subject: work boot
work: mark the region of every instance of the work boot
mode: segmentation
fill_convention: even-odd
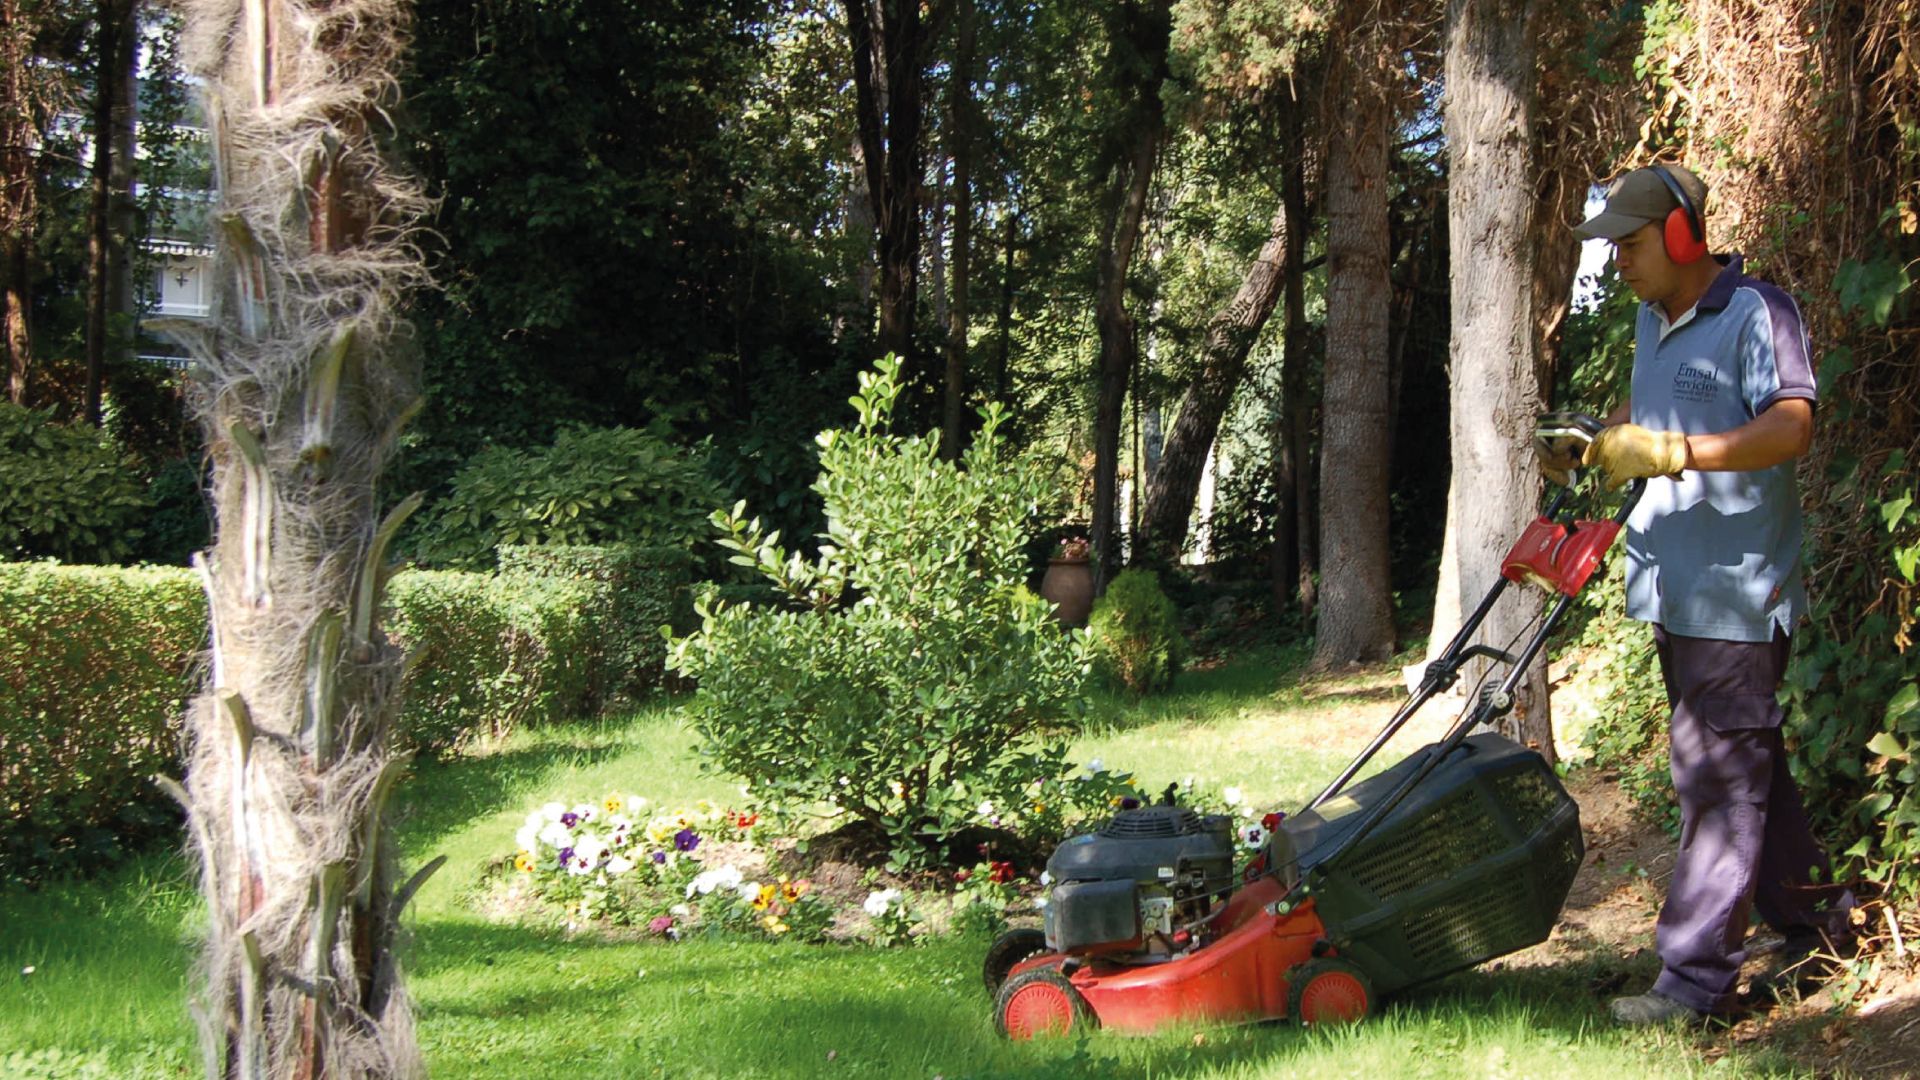
[[[1657,991],[1651,990],[1642,994],[1614,999],[1610,1005],[1610,1011],[1615,1021],[1624,1025],[1641,1027],[1663,1025],[1679,1021],[1692,1023],[1706,1019],[1704,1014],[1681,1002]]]

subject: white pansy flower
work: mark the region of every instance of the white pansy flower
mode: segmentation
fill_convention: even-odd
[[[1099,774],[1105,771],[1105,766],[1102,758],[1095,757],[1086,764],[1085,769],[1090,776]]]
[[[646,798],[629,793],[625,801],[625,809],[628,814],[638,814],[643,812],[650,803]]]
[[[1223,789],[1223,798],[1226,804],[1230,807],[1239,805],[1242,801],[1243,795],[1242,790],[1238,787],[1230,786]]]
[[[530,813],[525,820],[525,825],[537,829],[550,820],[542,810],[535,810]]]
[[[591,803],[578,803],[571,808],[580,823],[591,822],[599,816],[599,809]]]
[[[994,811],[993,804],[989,801],[982,801],[977,808],[977,813],[984,817],[993,815]]]
[[[540,812],[547,821],[558,822],[567,811],[565,806],[558,802],[549,802],[543,806]]]
[[[737,890],[737,895],[741,902],[750,903],[758,899],[761,886],[756,882],[745,882],[738,885]]]
[[[568,846],[572,843],[572,836],[570,831],[556,820],[547,822],[539,832],[538,839],[550,847],[561,848]]]
[[[676,917],[684,918],[691,915],[691,908],[686,903],[680,903],[672,906],[668,913]]]
[[[616,855],[609,860],[606,867],[607,872],[613,875],[622,875],[632,870],[635,864],[629,859],[623,856]]]
[[[696,894],[707,895],[717,890],[737,890],[744,877],[737,867],[729,866],[703,871],[690,882],[686,890],[686,896],[690,898]]]
[[[876,918],[884,916],[901,898],[900,890],[892,888],[871,892],[862,905],[868,916]]]
[[[532,851],[538,844],[540,830],[536,825],[528,824],[520,828],[515,835],[516,846],[521,850]]]

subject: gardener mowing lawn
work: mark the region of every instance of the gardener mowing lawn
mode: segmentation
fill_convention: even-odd
[[[1610,488],[1644,477],[1648,486],[1627,526],[1627,613],[1651,624],[1670,707],[1671,771],[1682,813],[1680,850],[1657,930],[1662,972],[1650,991],[1612,1002],[1614,1019],[1633,1026],[1728,1015],[1741,1006],[1736,994],[1750,907],[1785,936],[1784,965],[1848,947],[1851,892],[1831,882],[1829,858],[1812,835],[1783,747],[1777,692],[1789,657],[1792,631],[1809,610],[1801,567],[1801,511],[1793,464],[1810,446],[1815,382],[1798,308],[1787,292],[1741,273],[1740,255],[1708,256],[1703,219],[1705,183],[1679,166],[1654,165],[1629,172],[1613,184],[1602,211],[1574,230],[1580,237],[1611,240],[1619,273],[1640,300],[1631,397],[1615,410],[1584,462],[1604,469]]]

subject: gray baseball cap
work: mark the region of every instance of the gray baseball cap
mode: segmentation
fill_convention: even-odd
[[[1584,239],[1619,240],[1650,223],[1662,221],[1680,203],[1653,167],[1642,167],[1631,171],[1617,178],[1608,188],[1605,205],[1599,213],[1573,228],[1574,233]],[[1687,194],[1697,212],[1703,211],[1708,189],[1694,173],[1679,165],[1660,165]]]

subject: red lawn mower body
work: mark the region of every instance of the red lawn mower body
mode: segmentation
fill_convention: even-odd
[[[1181,960],[1140,966],[1090,960],[1081,964],[1064,954],[1048,953],[1014,965],[1007,983],[1027,972],[1045,969],[1061,971],[1104,1028],[1145,1034],[1182,1021],[1241,1022],[1284,1018],[1291,1015],[1308,1023],[1357,1019],[1369,1009],[1364,982],[1350,977],[1335,985],[1343,971],[1323,967],[1316,994],[1304,994],[1291,984],[1313,974],[1316,944],[1329,957],[1325,931],[1309,899],[1282,915],[1270,909],[1283,899],[1284,890],[1276,879],[1262,876],[1240,891],[1216,915],[1211,928],[1216,939]],[[1020,1039],[1073,1028],[1073,1003],[1049,980],[1031,982],[1014,996],[1003,1020],[1009,1037]]]

